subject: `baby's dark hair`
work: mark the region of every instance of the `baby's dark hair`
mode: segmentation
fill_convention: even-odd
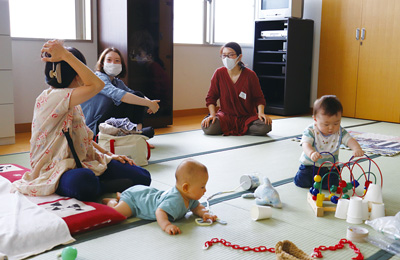
[[[75,70],[65,61],[61,61],[59,62],[46,62],[45,69],[45,79],[47,84],[55,88],[67,88],[71,83],[77,74]],[[80,51],[73,47],[64,47],[83,63],[86,65],[86,60],[84,56]]]
[[[319,112],[325,115],[332,116],[333,116],[340,112],[342,115],[343,111],[343,108],[341,103],[338,98],[334,95],[326,95],[321,97],[314,102],[313,111],[313,115],[316,116]]]

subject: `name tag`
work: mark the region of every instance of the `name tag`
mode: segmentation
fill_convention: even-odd
[[[245,99],[246,99],[246,93],[243,92],[242,91],[239,95],[240,98]]]

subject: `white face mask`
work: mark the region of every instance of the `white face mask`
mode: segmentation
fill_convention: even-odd
[[[107,75],[114,77],[120,74],[122,70],[122,64],[104,63],[104,64],[103,68]]]
[[[236,66],[238,58],[239,58],[239,56],[235,59],[229,58],[227,57],[223,59],[222,60],[223,63],[225,67],[229,70],[231,70]]]

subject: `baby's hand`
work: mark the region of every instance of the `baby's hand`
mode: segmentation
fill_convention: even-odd
[[[353,151],[353,156],[356,157],[360,157],[364,155],[364,151],[362,149],[358,149]]]
[[[315,150],[312,154],[311,152],[311,156],[310,159],[315,162],[319,160],[317,159],[321,159],[322,157],[320,153],[316,151]]]
[[[176,226],[172,224],[170,224],[166,226],[164,230],[167,233],[171,235],[180,234],[181,234],[181,232],[179,228],[179,227]]]
[[[214,223],[217,219],[217,216],[212,214],[208,212],[206,212],[205,214],[204,212],[202,219],[203,217],[203,221],[207,221],[207,219],[211,219]]]

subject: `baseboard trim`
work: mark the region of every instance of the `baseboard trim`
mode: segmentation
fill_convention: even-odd
[[[195,115],[203,115],[205,116],[209,114],[209,112],[208,108],[195,108],[197,109],[192,109],[178,110],[174,110],[173,113],[173,117],[194,116]]]
[[[0,138],[0,145],[10,145],[15,144],[15,136],[11,136],[13,137],[4,137]]]
[[[209,112],[208,108],[198,108],[194,109],[176,110],[173,111],[173,117],[180,117],[198,115],[202,115],[206,116]],[[15,133],[20,133],[31,132],[31,123],[24,123],[20,124],[15,124]]]
[[[15,133],[20,133],[31,132],[31,125],[33,124],[29,123],[24,123],[20,124],[15,124]]]
[[[174,110],[173,113],[173,117],[183,117],[188,116],[203,115],[205,116],[209,114],[209,112],[208,108],[196,108],[194,109]],[[20,133],[31,132],[31,123],[25,123],[21,124],[15,124],[15,133]],[[310,108],[310,113],[312,116],[312,108]],[[219,107],[217,107],[216,109],[218,112]]]

